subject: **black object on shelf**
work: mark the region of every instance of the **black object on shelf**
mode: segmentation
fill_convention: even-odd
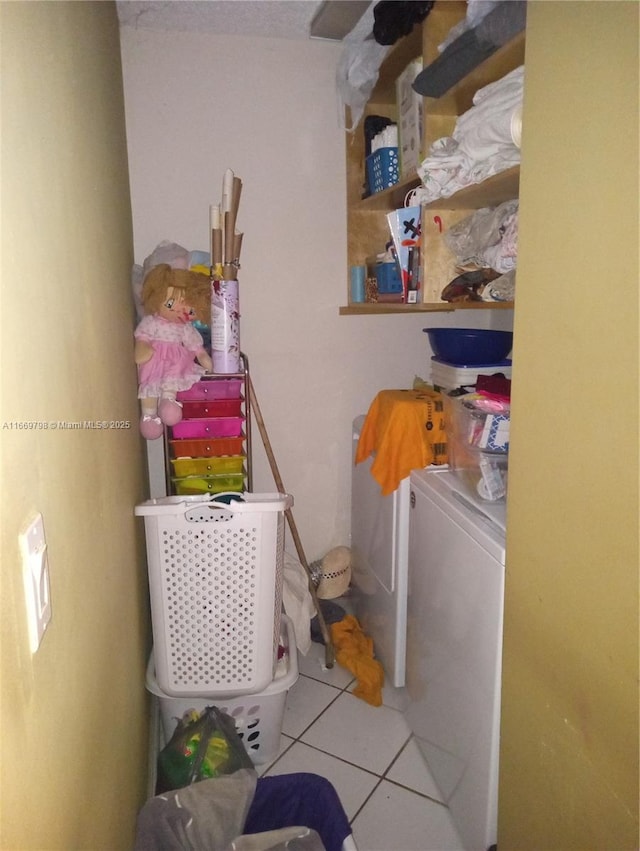
[[[374,20],[373,35],[377,43],[384,45],[393,45],[398,39],[409,34],[415,24],[421,22],[430,12],[434,4],[434,0],[382,0],[375,5],[373,10]]]
[[[526,28],[526,0],[504,0],[479,22],[477,26],[463,33],[448,46],[437,59],[419,73],[413,83],[413,89],[421,95],[436,98],[440,97],[501,47]]]

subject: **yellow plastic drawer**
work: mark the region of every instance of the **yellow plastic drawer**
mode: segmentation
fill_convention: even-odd
[[[172,459],[171,463],[176,477],[197,476],[215,476],[229,474],[242,474],[245,456],[241,455],[233,455],[235,456],[183,458]]]
[[[172,479],[176,494],[181,495],[191,495],[211,493],[219,493],[227,491],[240,492],[244,491],[244,475],[239,475],[217,476],[190,476],[182,478],[176,478]]]

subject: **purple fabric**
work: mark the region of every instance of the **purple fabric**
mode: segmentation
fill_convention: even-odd
[[[335,789],[326,778],[310,773],[294,773],[277,776],[259,778],[243,831],[245,835],[296,825],[305,826],[314,830],[319,834],[327,851],[340,851],[345,838],[351,834],[349,822]]]

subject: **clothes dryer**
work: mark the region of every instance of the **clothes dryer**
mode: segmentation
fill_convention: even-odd
[[[353,423],[351,514],[352,581],[354,611],[363,629],[373,640],[376,657],[384,668],[387,683],[396,687],[404,687],[405,677],[409,503],[409,476],[403,479],[396,490],[386,496],[382,496],[380,486],[371,474],[372,456],[355,466],[355,455],[365,415],[356,418]]]
[[[468,851],[485,851],[497,842],[497,807],[505,552],[506,510],[504,503],[488,503],[472,497],[454,472],[430,469],[410,473],[410,499],[406,675],[408,702],[406,718]]]

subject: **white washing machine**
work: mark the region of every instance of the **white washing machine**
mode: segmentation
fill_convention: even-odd
[[[373,455],[355,466],[355,454],[362,426],[365,419],[364,414],[353,421],[353,433],[351,513],[352,587],[354,612],[365,633],[373,639],[376,657],[384,668],[387,683],[397,687],[404,687],[405,677],[409,503],[409,476],[402,480],[398,488],[388,496],[382,496],[380,486],[370,473]]]
[[[497,841],[497,809],[502,644],[505,556],[506,508],[503,503],[489,503],[473,498],[453,472],[433,469],[411,473],[410,478],[406,687],[409,701],[406,718],[468,851],[485,851]]]

